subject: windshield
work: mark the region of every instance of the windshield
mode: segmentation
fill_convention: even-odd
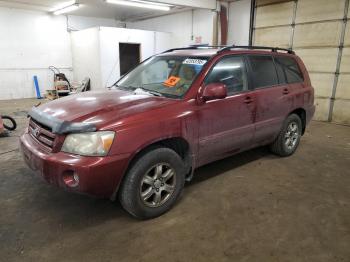
[[[116,83],[116,87],[123,89],[130,89],[132,90],[141,89],[155,95],[160,95],[168,97],[178,98],[183,97],[202,68],[209,58],[208,57],[160,56],[156,56],[141,64]]]

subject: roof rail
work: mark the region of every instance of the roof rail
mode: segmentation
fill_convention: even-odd
[[[219,53],[225,51],[227,51],[233,49],[241,49],[260,50],[271,50],[272,52],[283,51],[284,51],[290,54],[295,54],[294,50],[288,49],[275,47],[259,46],[239,46],[233,45],[229,46],[225,45],[191,45],[191,46],[179,48],[175,48],[164,51],[163,53],[171,52],[181,50],[187,50],[206,49],[215,49],[219,48],[221,49],[217,52]]]
[[[187,47],[177,48],[175,48],[164,51],[163,53],[171,52],[181,50],[188,50],[205,49],[213,49],[220,48],[222,49],[229,46],[226,45],[191,45]]]
[[[233,49],[239,49],[262,50],[271,50],[272,52],[283,51],[284,51],[290,54],[295,54],[295,52],[293,50],[289,49],[275,47],[259,46],[239,46],[234,45],[230,46],[224,47],[218,51],[218,53],[221,52]]]

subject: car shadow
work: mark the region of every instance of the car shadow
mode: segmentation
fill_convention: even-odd
[[[194,175],[192,180],[185,186],[188,187],[192,186],[207,180],[220,175],[230,170],[233,170],[237,168],[245,165],[249,163],[260,159],[265,157],[272,158],[279,158],[272,154],[267,147],[259,147],[254,149],[253,149],[234,155],[228,157],[208,164],[198,168],[194,171]]]

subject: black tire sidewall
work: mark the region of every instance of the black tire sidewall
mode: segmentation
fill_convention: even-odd
[[[1,116],[2,120],[3,120],[3,124],[4,128],[10,131],[14,131],[16,129],[17,125],[15,121],[12,117],[6,116]],[[6,125],[4,120],[9,120],[12,124],[12,126],[10,126]]]
[[[144,219],[157,217],[166,212],[175,204],[183,189],[185,180],[184,164],[179,155],[174,151],[168,148],[157,148],[147,153],[138,159],[132,166],[128,173],[127,173],[122,185],[119,196],[120,201],[123,207],[132,215],[139,218]],[[144,204],[140,196],[140,187],[143,176],[150,168],[159,163],[165,163],[172,167],[175,171],[176,179],[175,190],[169,199],[161,206],[152,208]]]

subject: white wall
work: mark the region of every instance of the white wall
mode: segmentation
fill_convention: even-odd
[[[127,28],[131,28],[151,30],[155,31],[168,32],[172,33],[172,47],[182,47],[187,46],[194,43],[194,39],[192,39],[192,11],[187,11],[185,12],[177,13],[163,16],[159,17],[126,24]],[[212,44],[213,34],[213,12],[210,10],[201,9],[193,11],[193,37],[202,37],[202,43]]]
[[[97,28],[92,28],[76,32],[72,32],[72,46],[73,56],[74,78],[78,80],[88,76],[91,78],[91,87],[93,90],[106,88],[110,86],[118,80],[120,76],[119,51],[119,43],[138,43],[142,46],[140,52],[142,61],[155,54],[170,48],[171,42],[171,34],[167,33],[142,30],[107,27],[99,27]]]
[[[99,28],[91,28],[89,29],[83,30],[76,32],[71,32],[72,50],[73,61],[74,75],[74,81],[78,82],[85,78],[85,77],[89,77],[91,82],[91,86],[100,87],[101,83],[100,64],[100,47]]]
[[[42,93],[51,86],[53,75],[47,68],[52,65],[62,69],[62,72],[66,73],[68,77],[71,76],[71,71],[72,63],[70,41],[69,35],[66,31],[66,22],[64,17],[53,17],[43,13],[23,10],[4,8],[0,8],[0,99],[24,98],[35,96],[33,81],[33,75],[37,75]]]
[[[107,87],[112,85],[120,77],[119,48],[119,42],[128,43],[141,43],[141,59],[142,61],[151,56],[155,53],[154,47],[155,45],[155,37],[154,32],[150,31],[138,30],[125,29],[113,28],[107,28],[105,27],[100,29],[100,39],[101,61],[102,87]]]
[[[33,82],[33,76],[37,74],[41,93],[44,94],[46,89],[51,89],[53,85],[53,73],[47,68],[51,65],[58,67],[71,80],[73,75],[72,68],[72,58],[70,34],[67,31],[67,21],[65,16],[53,16],[43,12],[5,8],[0,7],[0,100],[7,99],[35,97],[35,90]],[[81,29],[97,25],[106,25],[113,26],[120,25],[120,23],[112,19],[91,18],[75,16],[69,16],[69,26],[75,29]],[[78,82],[83,79],[77,78]]]
[[[240,0],[233,2],[229,3],[229,12],[228,35],[228,44],[243,45],[249,45],[249,36],[250,16],[250,12],[251,0]]]

